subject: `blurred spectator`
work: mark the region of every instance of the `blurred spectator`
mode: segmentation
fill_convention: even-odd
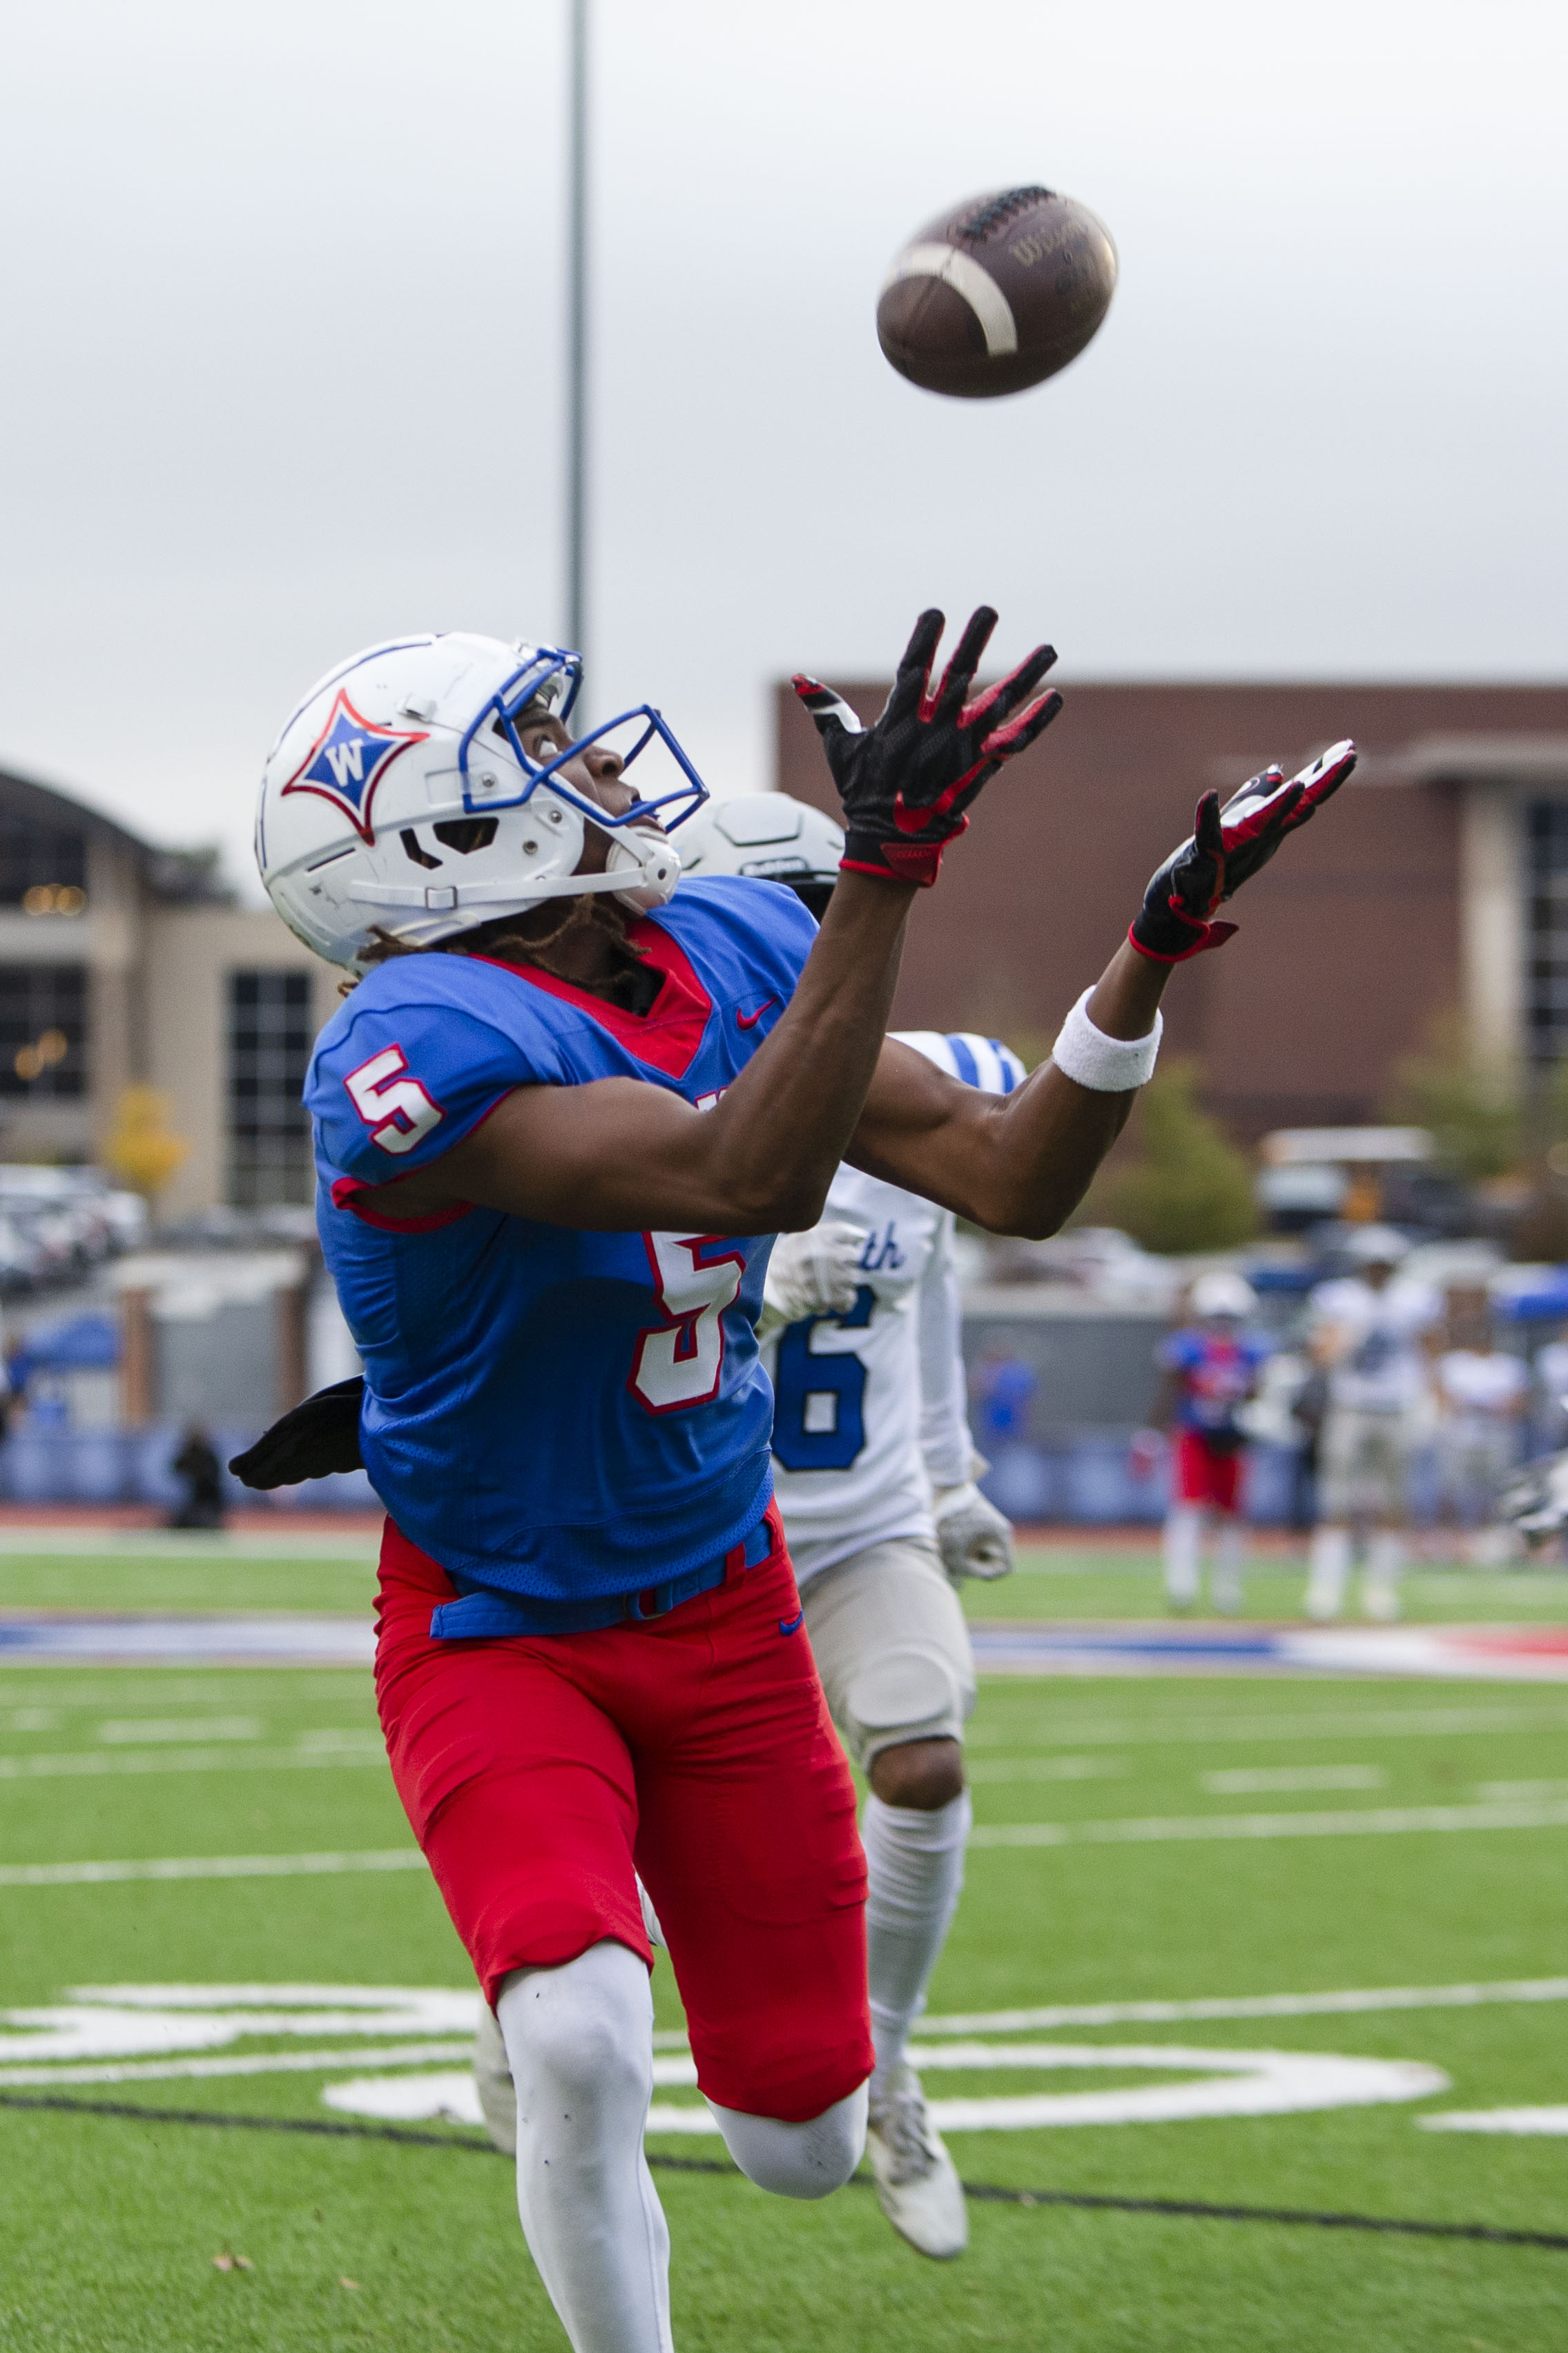
[[[1038,1386],[1037,1375],[1028,1363],[997,1350],[988,1350],[971,1377],[977,1418],[985,1447],[997,1449],[1026,1440],[1030,1408]]]
[[[997,1347],[991,1347],[973,1368],[969,1380],[973,1405],[973,1423],[987,1467],[982,1492],[1014,1522],[1032,1522],[1045,1517],[1049,1507],[1049,1482],[1044,1457],[1029,1437],[1032,1411],[1039,1382],[1032,1366]]]
[[[1396,1229],[1373,1224],[1352,1234],[1346,1249],[1354,1272],[1318,1287],[1311,1298],[1312,1349],[1327,1377],[1327,1409],[1323,1424],[1319,1485],[1320,1523],[1310,1546],[1306,1609],[1313,1619],[1332,1620],[1342,1609],[1352,1565],[1352,1534],[1367,1541],[1362,1606],[1367,1617],[1387,1621],[1397,1617],[1413,1457],[1426,1433],[1425,1412],[1431,1393],[1423,1342],[1442,1319],[1442,1302],[1430,1287],[1395,1277],[1409,1247]]]
[[[1472,1534],[1494,1528],[1499,1495],[1517,1463],[1523,1421],[1530,1402],[1531,1378],[1525,1363],[1495,1345],[1488,1296],[1482,1289],[1450,1292],[1447,1346],[1436,1366],[1438,1422],[1439,1514],[1444,1523]]]
[[[1174,1436],[1173,1497],[1164,1525],[1164,1580],[1171,1608],[1190,1609],[1199,1599],[1204,1539],[1211,1516],[1217,1527],[1210,1588],[1215,1609],[1233,1614],[1242,1607],[1242,1567],[1245,1531],[1241,1516],[1241,1485],[1246,1433],[1237,1416],[1256,1391],[1270,1344],[1244,1326],[1258,1305],[1253,1289],[1238,1273],[1216,1270],[1197,1278],[1189,1299],[1194,1321],[1169,1336],[1159,1352],[1164,1373],[1161,1419],[1168,1412]]]
[[[174,1529],[205,1529],[222,1527],[226,1518],[221,1462],[208,1433],[197,1423],[186,1428],[179,1452],[174,1457],[170,1468],[187,1488],[185,1499],[171,1514],[166,1525]]]

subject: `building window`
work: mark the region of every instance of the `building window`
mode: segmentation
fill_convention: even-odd
[[[0,965],[0,1098],[26,1101],[79,1100],[86,1092],[86,970],[79,965]]]
[[[1528,927],[1526,1004],[1526,1032],[1529,1056],[1537,1064],[1552,1063],[1568,1049],[1568,800],[1538,800],[1528,805],[1526,835]]]
[[[311,1014],[311,976],[308,972],[240,971],[229,975],[229,1197],[235,1208],[261,1208],[310,1202],[312,1187],[310,1127],[300,1100],[315,1030]]]
[[[0,819],[0,907],[17,908],[34,915],[79,914],[87,907],[86,834],[66,828],[5,817]]]

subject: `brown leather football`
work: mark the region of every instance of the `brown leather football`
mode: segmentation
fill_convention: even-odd
[[[1086,347],[1106,315],[1117,277],[1117,251],[1108,229],[1088,207],[1060,194],[1034,185],[977,196],[949,209],[919,231],[896,257],[879,296],[876,322],[882,353],[899,372],[923,388],[961,398],[985,398],[1021,391],[1059,372]]]

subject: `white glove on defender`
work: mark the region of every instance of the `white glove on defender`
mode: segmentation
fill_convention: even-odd
[[[955,1583],[967,1576],[988,1581],[1003,1577],[1014,1569],[1014,1530],[1006,1516],[985,1498],[973,1481],[958,1487],[937,1491],[933,1501],[938,1545],[948,1577]]]
[[[763,1305],[758,1326],[760,1337],[781,1326],[816,1315],[845,1314],[852,1308],[863,1275],[858,1260],[865,1246],[865,1234],[847,1224],[829,1220],[802,1232],[780,1235],[774,1245],[764,1281]]]

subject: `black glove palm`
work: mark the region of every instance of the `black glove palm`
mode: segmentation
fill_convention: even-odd
[[[271,1426],[251,1448],[230,1461],[229,1469],[247,1488],[266,1490],[363,1467],[359,1433],[364,1381],[356,1376],[314,1394]]]
[[[1356,762],[1355,747],[1348,740],[1336,744],[1288,783],[1277,765],[1248,781],[1221,809],[1217,792],[1205,793],[1197,807],[1194,834],[1165,860],[1152,878],[1128,935],[1134,948],[1154,962],[1175,963],[1223,944],[1238,928],[1233,923],[1210,921],[1215,910],[1276,854],[1287,834],[1304,826],[1352,773]]]
[[[1004,761],[1036,740],[1062,705],[1054,690],[1031,701],[1032,691],[1057,659],[1053,648],[1039,646],[1005,678],[968,702],[966,695],[998,616],[986,607],[973,613],[934,695],[930,689],[930,672],[945,622],[941,611],[927,610],[916,624],[886,707],[868,730],[845,701],[816,680],[796,673],[792,683],[817,726],[845,811],[847,837],[844,868],[924,886],[935,881],[943,847],[967,827],[966,808]]]

